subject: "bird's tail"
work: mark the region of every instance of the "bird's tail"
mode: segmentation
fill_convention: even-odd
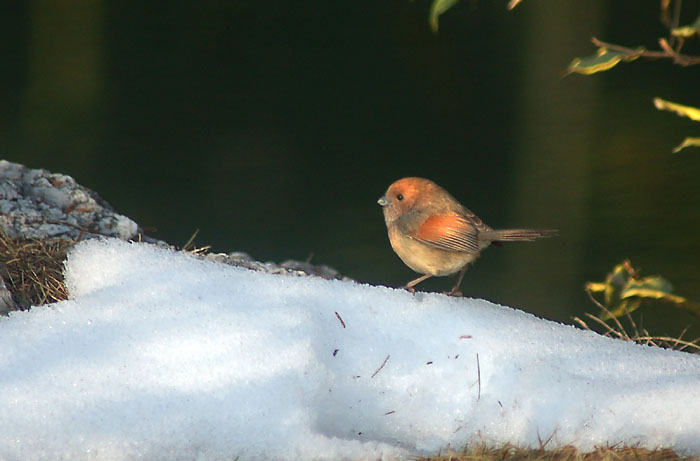
[[[551,237],[558,235],[558,230],[542,230],[520,229],[510,229],[508,230],[493,230],[479,233],[479,238],[485,240],[492,242],[524,241],[532,241],[538,238]]]

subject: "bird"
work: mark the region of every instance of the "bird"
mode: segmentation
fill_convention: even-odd
[[[431,277],[448,276],[459,272],[455,285],[446,295],[463,296],[459,289],[468,265],[474,262],[483,250],[492,244],[500,246],[501,242],[518,241],[530,241],[544,237],[557,236],[558,230],[509,229],[503,230],[495,230],[486,224],[474,213],[465,207],[444,189],[431,180],[418,177],[408,177],[394,181],[377,201],[382,208],[388,232],[390,243],[394,251],[405,264],[414,271],[422,275],[406,284],[404,288],[414,293],[416,285]]]

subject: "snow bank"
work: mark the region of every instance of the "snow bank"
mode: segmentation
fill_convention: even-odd
[[[270,275],[204,261],[176,252],[118,241],[82,242],[69,256],[66,273],[71,300],[0,318],[0,459],[261,459],[399,458],[477,442],[534,446],[551,437],[548,448],[570,444],[586,451],[607,443],[673,448],[684,454],[700,454],[700,356],[616,341],[481,300],[455,298],[313,278]]]

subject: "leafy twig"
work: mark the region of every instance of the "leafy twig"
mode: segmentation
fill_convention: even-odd
[[[674,63],[684,66],[687,66],[700,64],[700,57],[681,54],[671,48],[668,42],[665,38],[660,38],[659,43],[663,51],[651,51],[641,48],[634,49],[601,41],[594,36],[591,40],[593,44],[601,48],[622,52],[626,54],[652,59],[673,59]]]

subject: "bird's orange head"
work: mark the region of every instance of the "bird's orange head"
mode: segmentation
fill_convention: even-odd
[[[394,182],[390,185],[385,194],[377,202],[382,206],[387,223],[391,222],[410,211],[430,204],[437,198],[442,198],[441,196],[446,193],[443,189],[432,181],[427,179],[415,177],[407,177]]]

